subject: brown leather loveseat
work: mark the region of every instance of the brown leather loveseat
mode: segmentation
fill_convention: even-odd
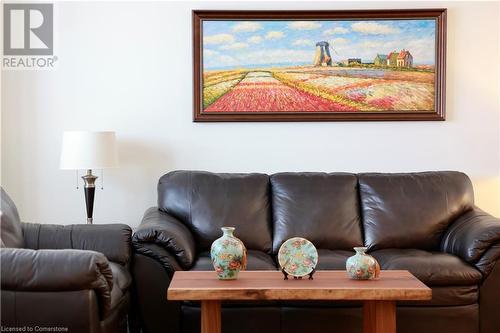
[[[457,172],[432,172],[401,174],[296,173],[262,174],[217,174],[193,171],[174,171],[161,177],[158,186],[158,206],[147,210],[141,224],[133,236],[136,295],[135,304],[145,332],[200,332],[199,305],[193,302],[172,302],[166,300],[166,291],[173,273],[179,270],[212,270],[209,252],[210,244],[221,235],[220,226],[236,226],[235,235],[244,242],[248,250],[248,270],[277,270],[276,254],[283,241],[294,236],[302,236],[312,241],[319,250],[319,270],[343,270],[354,246],[367,246],[371,254],[379,260],[382,269],[407,269],[433,289],[432,301],[399,303],[397,311],[398,332],[455,333],[500,333],[500,221],[475,207],[471,182],[465,174]],[[361,306],[355,302],[304,302],[227,303],[223,305],[222,322],[223,332],[361,332]]]
[[[131,250],[130,240],[132,231],[129,226],[121,224],[95,225],[62,225],[21,223],[16,207],[5,191],[0,188],[1,200],[1,247],[0,251],[1,273],[1,332],[31,332],[112,333],[127,333],[127,320],[130,303],[130,289],[132,278],[129,269]]]

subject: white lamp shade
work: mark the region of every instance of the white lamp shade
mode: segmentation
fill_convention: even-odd
[[[107,131],[100,132],[82,131],[66,131],[63,135],[62,149],[60,163],[60,169],[78,170],[79,169],[100,169],[116,167],[118,164],[118,157],[116,143],[115,132]]]

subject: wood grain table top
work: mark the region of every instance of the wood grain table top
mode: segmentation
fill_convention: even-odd
[[[176,271],[169,287],[167,296],[169,300],[395,300],[430,300],[432,296],[432,290],[407,271],[397,270],[382,271],[378,280],[363,281],[350,279],[345,271],[316,271],[313,281],[306,278],[284,280],[281,271],[241,271],[237,280],[218,280],[215,271]]]

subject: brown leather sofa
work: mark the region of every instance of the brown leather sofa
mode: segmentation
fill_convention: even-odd
[[[1,247],[0,251],[1,273],[1,322],[2,332],[27,331],[42,331],[82,333],[127,332],[127,315],[130,303],[129,291],[132,280],[129,268],[131,253],[131,228],[121,224],[97,225],[58,225],[21,223],[15,204],[1,188]]]
[[[212,270],[209,252],[210,244],[221,235],[220,226],[236,226],[236,234],[248,248],[248,270],[277,270],[276,253],[283,241],[294,236],[302,236],[312,241],[319,250],[319,270],[345,270],[345,260],[353,254],[352,247],[365,245],[384,269],[407,269],[433,289],[433,300],[424,302],[400,302],[397,309],[397,328],[400,333],[420,332],[489,333],[500,332],[500,228],[500,221],[475,207],[471,182],[465,174],[457,172],[433,172],[402,174],[292,173],[266,174],[218,174],[190,171],[175,171],[161,177],[158,186],[158,206],[147,210],[141,224],[133,235],[135,290],[135,302],[144,332],[200,332],[199,304],[192,302],[172,302],[166,300],[166,291],[173,273],[179,270]],[[362,314],[360,304],[355,302],[304,302],[227,303],[223,305],[222,322],[223,332],[300,332],[361,332]]]

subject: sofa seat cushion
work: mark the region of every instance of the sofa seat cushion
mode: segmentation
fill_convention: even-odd
[[[247,270],[277,270],[277,267],[271,256],[264,252],[255,250],[247,250]],[[214,270],[210,256],[210,251],[200,253],[193,266],[190,270],[206,271],[210,271]]]
[[[318,249],[318,263],[315,270],[346,270],[346,260],[355,253],[354,251],[340,250],[336,250]]]
[[[378,260],[382,270],[408,270],[425,284],[429,286],[447,286],[476,285],[480,283],[482,279],[482,274],[476,269],[459,258],[453,255],[441,252],[431,252],[415,249],[386,249],[371,252],[370,254]]]
[[[356,175],[345,173],[307,173],[280,173],[272,175],[270,179],[271,183],[273,219],[274,228],[273,247],[273,253],[277,254],[282,243],[292,237],[300,236],[306,238],[314,243],[316,247],[334,250],[339,249],[350,249],[363,243],[359,210],[357,179]]]
[[[398,305],[407,306],[458,306],[476,304],[479,298],[479,289],[478,285],[469,285],[465,286],[438,286],[432,287],[432,299],[428,301],[404,301],[398,302]]]
[[[130,274],[128,269],[121,265],[113,262],[109,262],[110,267],[113,275],[113,287],[111,291],[111,309],[114,309],[117,305],[121,304],[125,295],[127,295],[130,286],[132,281],[132,278]]]

